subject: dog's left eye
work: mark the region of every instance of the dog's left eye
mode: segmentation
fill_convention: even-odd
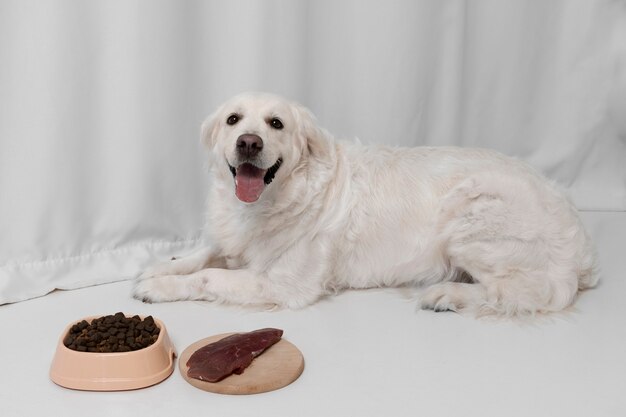
[[[277,118],[272,118],[269,122],[270,126],[271,126],[276,129],[281,130],[279,129],[283,129],[284,126],[281,120]]]

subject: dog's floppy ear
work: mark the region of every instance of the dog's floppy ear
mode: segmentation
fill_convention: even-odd
[[[218,118],[219,111],[217,111],[212,114],[202,123],[201,130],[201,141],[208,149],[212,149],[215,145],[216,141],[217,132],[219,125],[219,116]]]
[[[330,152],[330,148],[331,144],[328,138],[328,134],[317,126],[315,116],[306,108],[300,105],[296,105],[295,108],[296,118],[298,125],[298,133],[306,142],[306,149],[310,155],[318,159],[322,159],[328,156]]]

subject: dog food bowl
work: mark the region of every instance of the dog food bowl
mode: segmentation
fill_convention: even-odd
[[[72,389],[94,391],[116,391],[137,389],[147,387],[161,382],[171,375],[173,371],[176,353],[173,345],[170,340],[164,325],[159,319],[153,319],[160,330],[157,340],[149,346],[142,349],[128,352],[97,353],[91,352],[81,352],[70,349],[64,345],[63,341],[73,325],[82,320],[76,321],[67,326],[59,340],[50,370],[50,379],[60,386]],[[99,317],[93,316],[82,319],[89,322]]]

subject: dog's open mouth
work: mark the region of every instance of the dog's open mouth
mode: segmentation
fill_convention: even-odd
[[[252,164],[247,162],[243,163],[236,168],[228,164],[235,181],[235,193],[239,200],[243,202],[250,203],[257,201],[267,185],[271,183],[275,175],[282,163],[282,159],[280,157],[274,165],[266,169],[259,168]]]

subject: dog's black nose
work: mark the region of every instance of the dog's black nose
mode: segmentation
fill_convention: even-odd
[[[238,153],[242,156],[247,157],[254,157],[262,150],[263,146],[263,141],[258,135],[252,134],[242,134],[237,140],[236,145]]]

